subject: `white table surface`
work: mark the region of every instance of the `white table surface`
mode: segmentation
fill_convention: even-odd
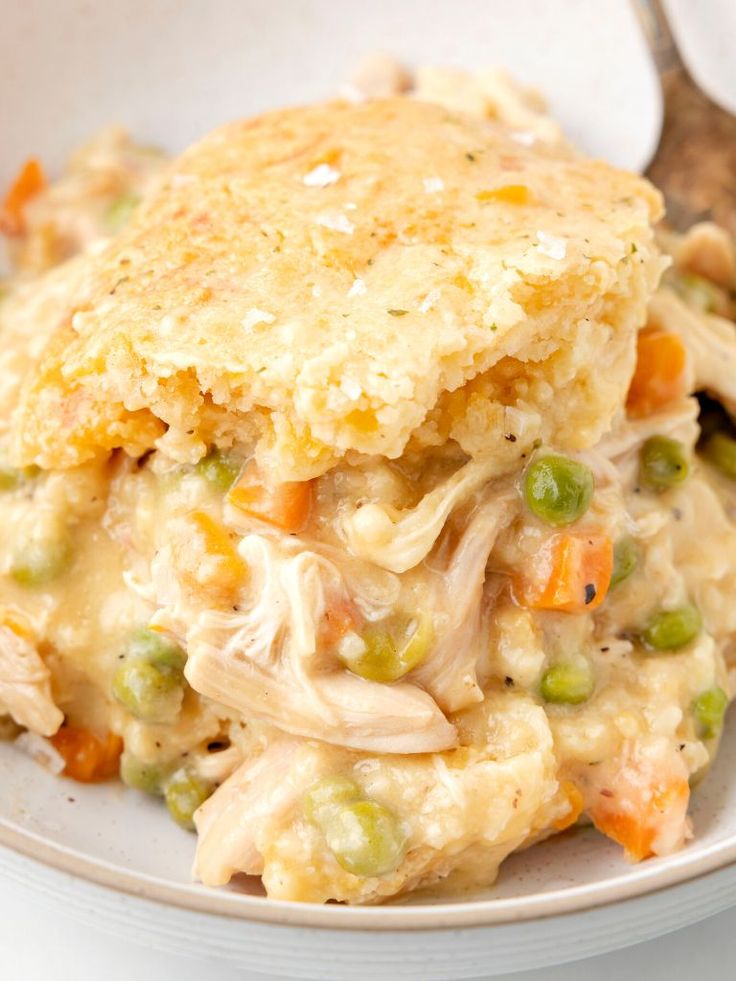
[[[218,981],[267,981],[266,976],[232,970],[206,961],[186,960],[136,947],[101,932],[95,932],[65,916],[50,915],[40,907],[18,904],[6,883],[0,883],[0,976],[7,981],[160,981],[199,981],[212,978]],[[628,978],[638,981],[669,981],[673,978],[723,978],[731,976],[736,958],[736,912],[735,908],[698,924],[647,943],[603,956],[557,967],[509,975],[515,981],[617,981]]]
[[[264,981],[264,976],[232,970],[203,961],[186,960],[138,947],[80,924],[67,916],[48,913],[43,907],[19,902],[7,883],[0,882],[0,978],[6,981],[99,981],[193,981],[214,976],[219,981]],[[674,977],[727,977],[733,973],[732,965],[736,960],[736,908],[699,924],[653,941],[600,957],[558,967],[511,975],[516,981],[610,981],[629,977],[644,981],[669,981]],[[736,3],[732,0],[704,0],[696,6],[689,0],[667,0],[692,67],[705,86],[728,107],[736,110],[736,61],[732,56],[733,40],[736,35]]]

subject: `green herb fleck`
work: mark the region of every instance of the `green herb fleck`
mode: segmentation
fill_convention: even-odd
[[[388,309],[388,314],[395,317],[401,317],[407,314],[409,312],[405,309],[399,309],[395,308],[393,309]]]
[[[122,229],[129,221],[139,204],[141,199],[138,195],[130,192],[124,192],[114,199],[107,209],[104,218],[104,220],[107,231],[115,233]]]
[[[465,156],[468,161],[472,162],[476,162],[476,155],[470,152],[466,152]]]

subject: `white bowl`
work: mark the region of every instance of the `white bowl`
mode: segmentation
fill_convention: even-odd
[[[266,973],[300,977],[372,979],[386,972],[410,981],[498,974],[582,957],[649,938],[736,903],[736,783],[727,779],[736,767],[736,732],[729,733],[717,767],[695,797],[696,838],[678,855],[629,867],[613,845],[591,831],[569,833],[509,859],[496,886],[456,902],[417,901],[374,908],[299,905],[266,900],[252,881],[214,892],[190,882],[193,838],[171,824],[160,805],[117,786],[85,787],[51,777],[12,746],[0,745],[0,873],[37,903],[60,905],[99,926],[155,947],[217,958]],[[0,181],[6,180],[27,154],[39,155],[51,168],[100,125],[121,121],[142,139],[177,149],[221,121],[279,104],[301,102],[329,95],[366,51],[387,50],[411,61],[477,66],[503,63],[525,81],[544,89],[569,133],[588,151],[634,168],[643,165],[656,142],[660,108],[654,76],[627,5],[617,0],[549,4],[547,0],[378,0],[360,5],[342,0],[214,0],[173,4],[162,0],[27,0],[4,10],[0,49]]]
[[[220,890],[205,889],[189,880],[194,837],[174,826],[159,803],[116,785],[82,786],[46,773],[12,745],[0,745],[0,846],[0,875],[33,901],[49,904],[145,946],[226,961],[254,971],[288,977],[365,981],[400,970],[402,981],[485,977],[589,956],[654,937],[736,904],[736,726],[729,727],[717,765],[698,790],[694,804],[695,840],[677,855],[628,866],[617,847],[591,830],[569,832],[510,858],[496,886],[457,902],[420,901],[369,908],[289,903],[264,899],[254,879]]]

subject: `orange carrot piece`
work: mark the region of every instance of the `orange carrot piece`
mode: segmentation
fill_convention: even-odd
[[[351,599],[341,597],[332,602],[328,601],[321,627],[320,636],[321,644],[328,648],[334,646],[348,633],[355,630],[362,618],[358,609]]]
[[[474,286],[465,274],[460,272],[455,275],[452,280],[453,284],[462,290],[472,295],[474,294],[475,290]]]
[[[63,725],[49,740],[65,762],[64,775],[82,783],[99,782],[117,776],[119,769],[119,761],[123,747],[122,738],[108,731],[103,738],[86,728]]]
[[[613,546],[610,538],[603,534],[575,534],[561,533],[552,536],[537,554],[529,569],[515,577],[513,584],[513,598],[523,607],[578,613],[595,609],[603,602],[609,588],[613,564]]]
[[[187,588],[200,593],[213,589],[224,596],[236,592],[241,586],[247,574],[246,564],[239,554],[226,528],[204,511],[193,511],[186,516],[187,523],[191,528],[191,533],[183,543],[177,543],[174,549],[174,565],[180,579]]]
[[[519,205],[525,205],[531,202],[531,193],[529,189],[526,185],[505,185],[493,189],[483,190],[476,193],[475,197],[479,202],[494,201]]]
[[[582,813],[584,808],[584,801],[583,794],[575,783],[571,781],[565,780],[561,782],[561,790],[565,796],[569,805],[569,811],[553,823],[555,830],[562,831],[573,825],[578,819]]]
[[[5,197],[0,214],[0,231],[10,237],[21,236],[25,231],[25,217],[24,212],[26,204],[46,186],[46,180],[42,167],[38,160],[31,158],[23,166],[10,187]]]
[[[252,517],[290,533],[296,533],[302,530],[308,522],[313,500],[313,481],[270,483],[253,463],[249,463],[234,486],[228,492],[227,499],[230,504]]]
[[[683,343],[678,335],[658,327],[647,327],[639,332],[637,342],[637,361],[627,398],[627,408],[630,415],[639,417],[648,415],[671,402],[684,396],[687,391],[687,380],[686,376],[687,354]]]
[[[636,801],[628,797],[623,801],[619,801],[617,796],[601,797],[589,810],[590,816],[596,828],[623,847],[628,858],[637,862],[654,855],[653,845],[659,833],[662,819],[675,812],[686,813],[690,792],[687,780],[677,779]]]

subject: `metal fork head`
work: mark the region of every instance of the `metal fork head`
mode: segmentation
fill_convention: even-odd
[[[664,102],[664,121],[658,149],[646,172],[648,177],[658,186],[665,196],[668,223],[675,229],[684,230],[697,221],[713,220],[736,236],[736,117],[718,105],[703,92],[687,71],[678,50],[660,0],[635,0],[635,4],[660,76]]]

